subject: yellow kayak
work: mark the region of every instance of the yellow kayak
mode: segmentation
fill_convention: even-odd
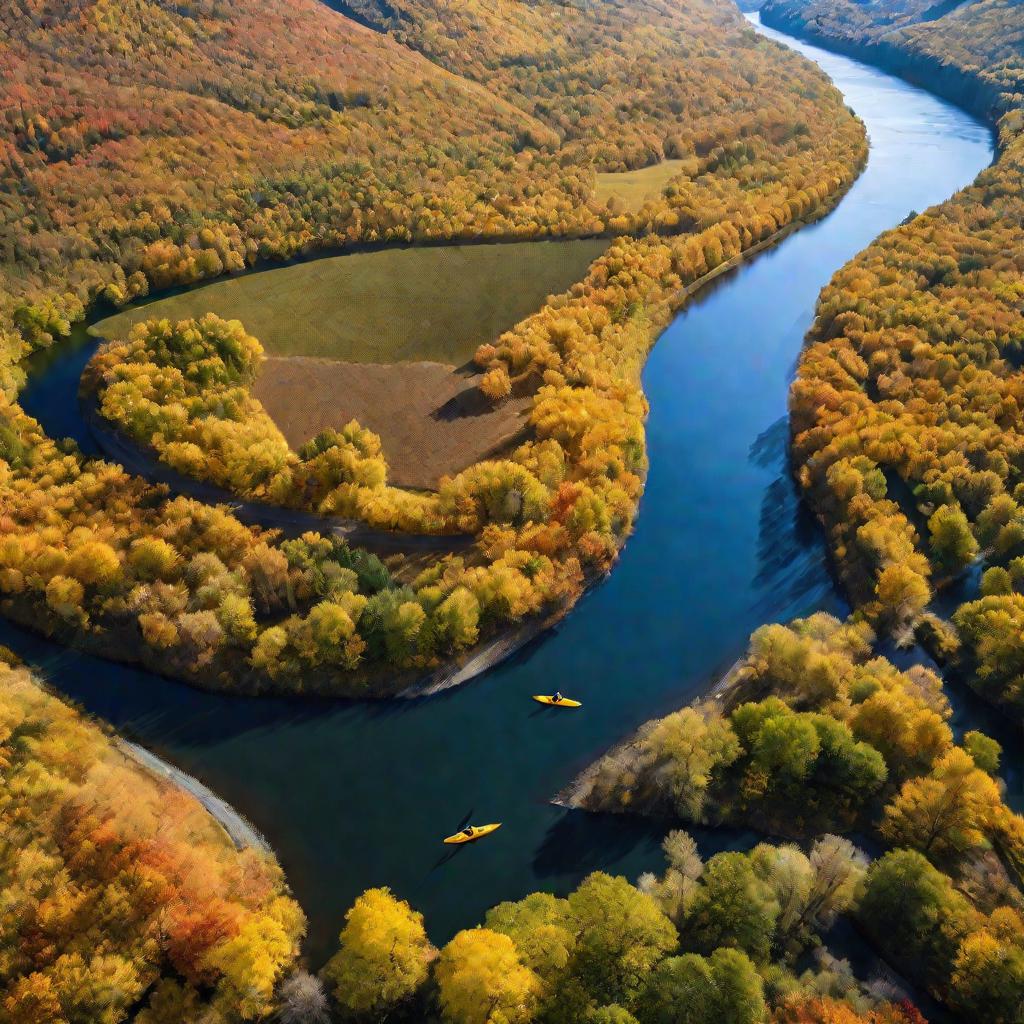
[[[468,826],[461,831],[444,839],[444,844],[462,844],[474,841],[495,831],[501,827],[501,822],[477,826]]]
[[[553,695],[534,695],[533,699],[539,703],[551,706],[571,708],[577,708],[582,706],[582,702],[563,697],[557,700]]]

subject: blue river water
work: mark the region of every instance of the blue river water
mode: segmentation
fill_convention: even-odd
[[[586,597],[557,631],[482,679],[451,693],[421,701],[374,704],[233,698],[206,694],[144,672],[66,651],[0,621],[0,637],[84,707],[209,785],[244,813],[271,841],[310,920],[309,959],[316,966],[329,954],[347,906],[367,886],[387,885],[423,912],[436,942],[479,920],[490,905],[540,888],[565,893],[594,868],[634,876],[661,865],[659,825],[566,811],[549,804],[550,797],[598,754],[647,719],[680,706],[701,692],[741,654],[752,629],[820,609],[846,611],[829,575],[821,531],[799,502],[787,469],[786,393],[818,293],[834,271],[880,233],[966,185],[992,158],[992,136],[982,124],[936,97],[853,60],[785,39],[825,69],[867,125],[872,145],[868,169],[832,214],[711,285],[665,330],[646,367],[650,473],[637,527],[610,579]],[[22,402],[54,435],[84,437],[73,390],[91,346],[80,336],[36,366]],[[502,821],[505,827],[487,840],[449,855],[439,841],[470,815],[477,822]],[[528,698],[558,688],[585,701],[580,712],[545,711]],[[748,835],[706,832],[698,836],[705,851],[748,843]]]

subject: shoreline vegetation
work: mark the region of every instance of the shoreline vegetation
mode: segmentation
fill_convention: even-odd
[[[146,1024],[254,1019],[268,1015],[276,1004],[275,987],[295,962],[306,922],[265,842],[209,790],[82,716],[0,649],[0,772],[5,838],[0,854],[6,908],[0,981],[0,1019],[11,1024],[64,1024],[85,1019],[112,1024],[131,1018]]]
[[[148,445],[125,436],[119,420],[101,412],[101,397],[105,388],[91,362],[82,379],[80,392],[82,416],[106,456],[133,474],[155,482],[167,484],[174,492],[204,501],[230,505],[243,521],[271,529],[284,530],[289,536],[303,529],[322,529],[378,554],[404,550],[403,545],[420,550],[457,550],[471,535],[423,534],[369,528],[362,520],[328,516],[296,517],[300,525],[287,524],[274,517],[275,510],[302,511],[286,505],[276,505],[266,501],[249,503],[253,513],[247,515],[239,503],[240,495],[228,489],[177,471]],[[790,234],[827,216],[841,199],[842,195],[810,216],[790,223],[714,267],[699,278],[683,286],[669,301],[675,316],[683,311],[685,302],[710,283],[785,240]],[[119,346],[117,340],[100,338],[101,349]],[[109,322],[117,318],[107,317],[101,323]],[[99,349],[93,359],[102,355]]]
[[[94,375],[87,369],[82,386],[82,411],[94,437],[107,457],[130,473],[152,482],[167,484],[174,493],[205,502],[227,503],[239,521],[295,537],[312,530],[381,556],[463,551],[473,543],[474,535],[416,534],[375,529],[359,520],[326,517],[259,501],[246,501],[217,485],[191,478],[156,460],[154,454],[127,438],[97,411]],[[397,670],[388,666],[372,668],[354,679],[360,697],[391,696],[414,698],[432,695],[467,682],[487,672],[543,635],[570,612],[578,599],[607,575],[611,567],[590,569],[571,603],[550,606],[478,641],[434,668]],[[830,213],[831,204],[809,217],[793,222],[715,267],[698,279],[681,288],[673,300],[673,308],[679,308],[701,288],[787,238],[793,232]],[[222,689],[222,685],[203,673],[192,676],[167,671],[159,658],[140,661],[147,669],[176,677],[201,688]],[[304,694],[326,697],[343,695],[330,680],[318,684],[315,675],[306,678]],[[119,660],[127,660],[123,635],[110,638]],[[34,616],[9,608],[20,624],[36,629]],[[387,679],[386,690],[378,694],[373,675]],[[99,645],[90,647],[91,652],[111,657],[101,639]],[[257,692],[270,689],[272,684],[256,681]]]
[[[793,0],[770,0],[762,14],[791,26],[813,21],[813,34],[895,48],[923,75],[939,67],[976,80],[986,116],[999,132],[997,161],[959,194],[883,236],[837,274],[823,294],[790,398],[794,461],[799,483],[826,530],[843,582],[855,605],[871,620],[900,636],[916,629],[936,657],[990,702],[1020,719],[1024,714],[1015,624],[1021,620],[1022,518],[1018,504],[1024,497],[1015,456],[1024,428],[1019,411],[1019,351],[1022,317],[1016,296],[1024,273],[1024,205],[1021,201],[1024,153],[1024,42],[1014,20],[1015,7],[998,0],[983,0],[940,18],[883,30],[846,3],[826,8]],[[952,616],[954,629],[919,621],[938,580],[956,574],[983,553],[987,564],[978,600],[965,602]]]
[[[149,480],[168,483],[174,491],[205,501],[232,502],[233,513],[243,521],[294,535],[299,530],[338,522],[329,532],[345,542],[384,556],[398,552],[463,551],[470,543],[471,535],[421,535],[375,529],[357,520],[324,520],[317,516],[261,502],[239,501],[238,497],[214,484],[197,481],[153,460],[153,455],[126,438],[96,411],[98,374],[87,369],[82,386],[83,412],[94,435],[106,455],[129,471]],[[389,680],[388,695],[397,688],[397,696],[425,696],[464,683],[492,668],[546,632],[571,610],[577,599],[604,576],[609,569],[600,566],[586,572],[586,579],[572,602],[549,607],[468,647],[436,668],[420,671],[395,672],[394,668],[383,669]],[[707,284],[783,240],[794,231],[831,211],[831,204],[815,212],[815,217],[794,221],[725,261],[680,289],[671,302],[676,309]],[[339,692],[328,685],[323,690],[314,682],[307,681],[305,692],[327,696]],[[146,664],[152,670],[164,672],[158,659]],[[376,696],[374,690],[363,686],[359,695]],[[111,354],[120,363],[120,355]]]
[[[639,731],[622,739],[581,771],[551,799],[551,804],[573,810],[599,810],[588,805],[588,801],[604,765],[611,763],[629,764],[636,759]],[[723,673],[719,674],[709,687],[685,706],[697,710],[704,706],[717,708],[725,713],[742,703],[744,696],[744,685],[750,681],[750,669],[748,657],[744,655],[739,658]]]
[[[641,814],[672,824],[731,825],[803,843],[825,831],[871,837],[882,845],[854,918],[883,957],[941,1002],[963,1017],[1011,1023],[1024,981],[1024,954],[1018,935],[1001,930],[1001,915],[1015,915],[1024,901],[1019,890],[1024,874],[1024,818],[1006,806],[998,781],[1000,745],[980,732],[968,732],[957,745],[947,722],[951,714],[939,675],[920,665],[901,671],[876,653],[870,627],[819,614],[786,626],[766,626],[754,633],[748,653],[707,694],[665,718],[652,720],[585,769],[555,799],[560,806],[588,811]],[[944,901],[956,917],[939,942],[927,939],[930,915]],[[1006,971],[996,982],[972,956],[984,944]],[[889,930],[899,908],[909,916],[897,941]]]
[[[120,738],[114,738],[114,745],[129,759],[135,762],[145,771],[197,800],[202,806],[219,824],[239,852],[250,848],[269,856],[274,856],[274,851],[262,834],[233,807],[197,779],[189,775],[136,743]]]
[[[19,920],[27,953],[41,935],[54,940],[71,931],[59,954],[44,947],[14,981],[0,986],[0,1013],[17,1024],[74,1021],[77,1006],[100,1008],[96,1019],[113,1024],[131,1015],[142,1024],[201,1024],[270,1019],[303,1021],[393,1019],[474,1024],[500,1010],[507,1021],[562,1020],[654,1024],[684,1015],[689,1024],[762,1024],[766,1021],[841,1020],[850,1024],[920,1024],[924,1021],[888,975],[886,984],[865,985],[821,944],[838,916],[855,904],[868,867],[860,850],[836,835],[821,836],[808,850],[762,843],[747,853],[724,853],[703,861],[689,835],[674,831],[665,840],[666,870],[633,884],[596,871],[565,899],[541,892],[493,907],[480,927],[457,933],[441,950],[430,944],[421,915],[383,888],[364,892],[345,916],[337,952],[315,977],[300,966],[297,944],[305,924],[271,857],[250,848],[239,851],[192,797],[178,791],[169,799],[167,781],[127,759],[123,746],[38,685],[25,671],[0,664],[1,752],[10,759],[2,780],[27,843],[5,846],[3,855],[14,860],[7,895],[28,905],[43,853],[51,876],[62,862],[69,879],[81,884],[97,871],[98,885],[87,902],[62,878],[42,906]],[[124,897],[116,936],[105,933],[104,915],[115,897]],[[53,913],[63,899],[73,904],[71,916]],[[167,873],[169,886],[153,889],[157,871]],[[803,885],[793,892],[794,872]]]
[[[802,0],[765,0],[758,8],[764,25],[872,65],[938,95],[992,125],[998,143],[999,135],[997,122],[1003,111],[1005,90],[1000,84],[972,70],[943,59],[941,54],[927,52],[914,46],[912,32],[904,33],[900,29],[912,29],[916,23],[911,17],[904,26],[888,24],[884,27],[862,23],[840,26],[822,17],[822,5]],[[841,6],[848,12],[851,5],[842,2]],[[890,34],[899,38],[889,39]]]

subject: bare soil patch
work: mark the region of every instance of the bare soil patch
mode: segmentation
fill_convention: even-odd
[[[392,484],[409,488],[435,489],[442,475],[452,475],[479,460],[500,455],[524,437],[531,397],[513,397],[494,409],[477,390],[478,375],[472,367],[457,369],[435,362],[356,363],[304,356],[268,356],[253,391],[295,450],[326,428],[339,428],[354,418],[381,437]]]

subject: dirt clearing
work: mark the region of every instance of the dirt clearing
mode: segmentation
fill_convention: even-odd
[[[353,418],[380,435],[389,467],[389,482],[403,487],[434,489],[441,476],[454,474],[473,463],[506,450],[525,432],[531,397],[510,398],[495,410],[477,390],[478,375],[470,369],[459,370],[433,362],[383,364],[342,362],[312,357],[268,357],[253,390],[295,450],[327,427],[339,428]]]

